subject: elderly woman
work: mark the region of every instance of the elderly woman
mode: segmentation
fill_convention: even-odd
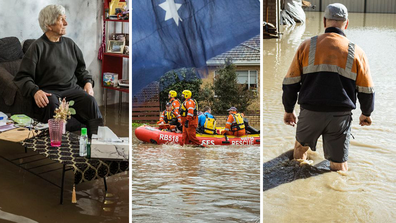
[[[92,76],[88,74],[81,50],[71,39],[64,37],[67,25],[64,6],[59,5],[48,5],[40,11],[39,18],[39,24],[44,33],[40,38],[33,42],[24,56],[20,66],[20,70],[15,77],[14,81],[25,97],[34,97],[36,118],[42,122],[46,122],[53,117],[55,108],[59,107],[59,98],[66,98],[67,101],[73,100],[76,113],[75,118],[80,122],[87,125],[88,133],[96,132],[98,125],[103,125],[102,116],[94,97]]]

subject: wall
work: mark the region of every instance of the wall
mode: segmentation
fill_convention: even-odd
[[[23,1],[0,0],[0,38],[11,36],[16,36],[21,41],[28,39],[38,39],[43,33],[38,22],[38,16],[41,9],[50,4],[60,4],[64,6],[66,10],[66,14],[68,25],[65,36],[73,39],[82,50],[87,67],[87,69],[93,77],[96,84],[94,88],[95,98],[100,105],[103,104],[103,90],[101,87],[101,62],[97,58],[98,50],[102,40],[102,32],[103,28],[102,15],[102,0],[45,0]],[[108,98],[108,103],[110,104],[118,101],[118,96],[113,91],[109,91]]]
[[[321,11],[323,12],[328,4],[335,3],[341,3],[345,5],[348,9],[349,12],[360,12],[358,13],[364,12],[365,3],[366,1],[366,12],[369,13],[396,13],[396,1],[394,0],[307,0],[312,3],[310,4],[316,5],[316,9],[305,9],[308,11]],[[320,10],[320,6],[321,4],[321,8]]]

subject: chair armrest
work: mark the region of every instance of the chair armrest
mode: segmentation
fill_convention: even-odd
[[[6,70],[2,67],[0,67],[0,97],[4,100],[5,104],[9,106],[13,105],[15,98],[16,92],[18,91],[18,87],[16,85],[13,80],[14,78],[14,76],[12,75]]]

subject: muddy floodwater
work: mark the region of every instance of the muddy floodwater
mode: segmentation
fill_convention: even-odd
[[[211,146],[207,148],[198,148],[176,145],[162,145],[142,144],[133,134],[132,181],[132,212],[133,222],[258,222],[260,217],[260,151],[259,146]]]
[[[349,170],[346,174],[324,171],[316,171],[304,177],[294,179],[291,173],[284,175],[287,168],[294,164],[284,159],[293,147],[295,138],[295,128],[283,124],[283,117],[284,111],[281,101],[282,89],[282,81],[297,48],[302,41],[313,36],[324,32],[322,17],[323,13],[315,12],[308,12],[306,24],[298,26],[292,30],[284,30],[284,36],[280,39],[264,40],[264,78],[263,92],[264,98],[264,126],[263,153],[264,167],[274,168],[278,164],[279,168],[272,171],[281,173],[264,179],[264,183],[272,186],[264,191],[263,202],[263,222],[395,222],[396,216],[396,116],[396,102],[394,90],[396,89],[396,14],[371,14],[349,13],[350,22],[346,34],[349,39],[359,46],[366,52],[375,86],[376,95],[375,110],[372,115],[373,125],[362,127],[358,125],[358,118],[361,113],[359,109],[353,111],[352,138],[349,153]],[[316,153],[309,152],[309,159],[314,160],[313,165],[323,164],[323,147],[320,139]],[[288,170],[297,172],[302,170],[298,165]],[[275,179],[284,176],[288,179]],[[295,112],[299,113],[298,105]]]

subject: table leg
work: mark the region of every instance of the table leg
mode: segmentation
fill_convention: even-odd
[[[63,164],[62,172],[61,187],[60,200],[60,204],[63,204],[63,198],[64,182],[65,168],[65,164]]]
[[[104,88],[104,108],[105,106],[104,110],[105,108],[104,117],[104,123],[105,121],[104,125],[106,125],[107,111],[107,90],[108,89]]]
[[[123,92],[119,91],[119,108],[118,115],[121,116],[122,108],[122,93]]]
[[[107,192],[107,188],[106,177],[103,178],[104,180],[105,192]]]

